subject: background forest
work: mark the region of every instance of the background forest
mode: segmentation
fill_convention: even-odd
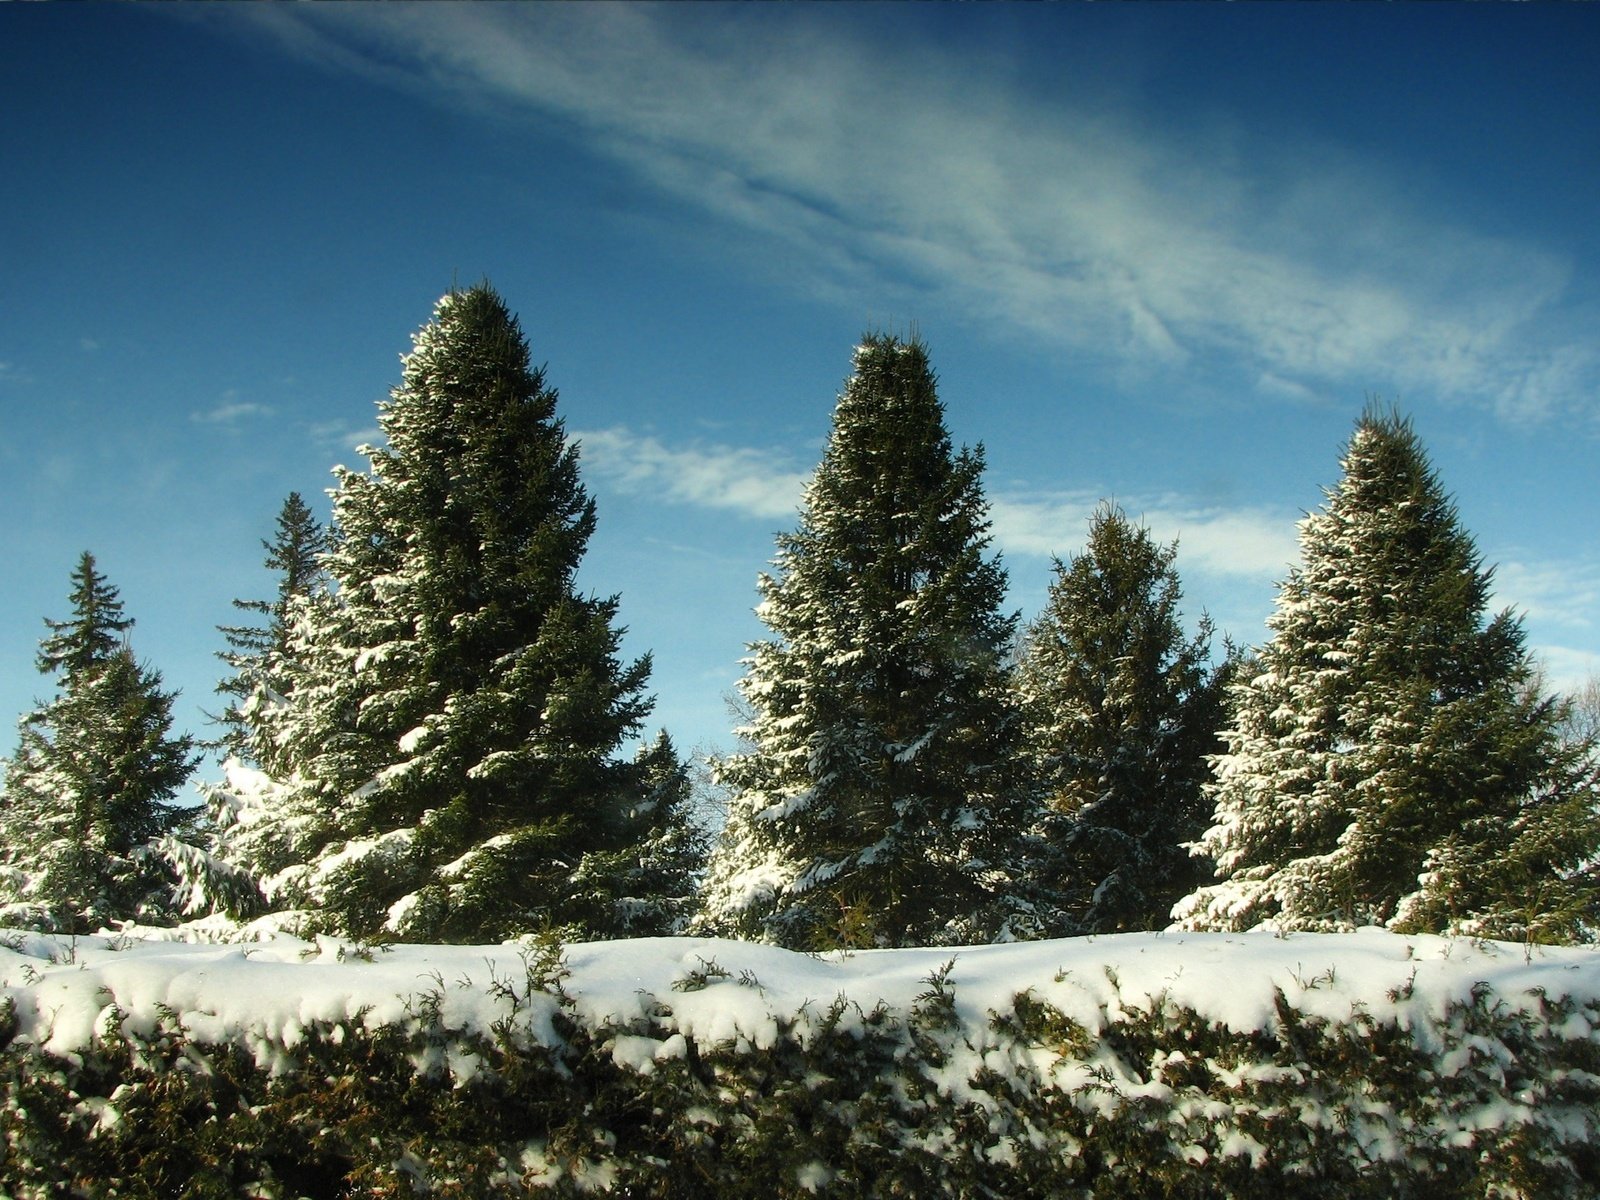
[[[759,591],[767,638],[752,645],[740,686],[740,748],[710,764],[727,820],[711,829],[686,763],[666,733],[647,738],[649,660],[622,657],[617,598],[582,593],[575,580],[597,518],[551,387],[502,299],[483,285],[446,294],[412,343],[365,471],[339,470],[329,529],[291,492],[265,545],[279,594],[237,602],[245,623],[222,627],[224,778],[204,782],[205,811],[183,809],[177,795],[198,762],[193,738],[176,734],[159,672],[136,657],[119,594],[86,552],[72,576],[68,617],[50,620],[37,662],[56,695],[23,717],[0,808],[4,923],[65,932],[184,923],[202,938],[256,937],[267,927],[377,941],[494,942],[544,930],[587,940],[693,931],[747,937],[799,949],[954,944],[1147,929],[1333,931],[1369,926],[1546,942],[1592,941],[1600,924],[1600,807],[1593,719],[1544,687],[1514,615],[1489,611],[1489,574],[1407,419],[1373,404],[1358,419],[1323,505],[1300,525],[1301,562],[1284,578],[1263,646],[1213,647],[1209,621],[1186,633],[1174,551],[1110,503],[1095,512],[1084,551],[1057,565],[1047,608],[1025,629],[1004,609],[1005,571],[991,548],[981,449],[952,446],[926,345],[874,332],[857,346],[824,453]]]

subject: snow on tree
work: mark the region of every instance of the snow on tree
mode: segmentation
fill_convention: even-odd
[[[1574,939],[1597,927],[1600,827],[1593,762],[1562,737],[1563,704],[1540,693],[1519,621],[1509,612],[1487,615],[1491,578],[1407,419],[1369,408],[1342,457],[1343,477],[1301,527],[1301,562],[1282,585],[1259,663],[1231,688],[1234,709],[1226,753],[1215,759],[1214,823],[1198,844],[1216,862],[1219,882],[1199,889],[1177,905],[1172,915],[1186,928],[1240,930],[1268,923],[1283,929],[1338,930],[1367,925],[1547,940]]]
[[[196,764],[192,738],[172,735],[172,694],[161,690],[159,674],[137,662],[124,637],[131,627],[116,589],[98,571],[92,555],[84,553],[73,575],[72,618],[47,622],[51,634],[42,641],[37,663],[42,674],[57,676],[57,695],[21,719],[17,754],[6,764],[5,788],[0,797],[0,907],[6,923],[85,933],[114,922],[167,923],[246,896],[236,875],[192,844],[188,812],[172,802]]]
[[[1021,718],[1010,689],[1007,659],[1016,619],[1001,613],[1006,578],[998,562],[984,557],[989,541],[981,449],[953,452],[924,345],[870,334],[857,349],[823,460],[807,488],[797,530],[779,537],[775,573],[760,576],[758,615],[776,636],[752,645],[740,691],[753,716],[741,733],[749,748],[718,763],[717,779],[732,792],[728,824],[712,854],[701,920],[703,927],[805,948],[851,943],[901,945],[1005,936],[1008,917],[1026,917],[1015,901],[1019,838],[1031,807],[1022,779]]]
[[[220,745],[228,754],[247,762],[258,761],[251,734],[258,728],[244,714],[248,706],[271,701],[287,691],[286,668],[281,661],[288,652],[291,627],[297,605],[319,587],[323,579],[322,557],[330,545],[328,535],[298,492],[290,492],[277,517],[275,539],[260,543],[267,552],[264,566],[278,573],[278,594],[274,600],[233,600],[233,607],[256,618],[254,624],[219,626],[229,648],[218,655],[233,671],[216,689],[229,700],[220,720],[227,726]]]
[[[556,413],[556,393],[532,366],[520,326],[492,288],[480,286],[444,296],[404,362],[402,383],[379,409],[387,446],[368,449],[370,471],[338,470],[334,502],[335,543],[325,562],[333,587],[299,603],[284,655],[294,668],[286,692],[253,715],[269,753],[264,772],[235,771],[233,815],[276,904],[306,911],[311,928],[406,940],[494,941],[552,924],[599,936],[623,927],[626,889],[596,882],[600,867],[652,832],[648,762],[618,756],[651,706],[643,693],[650,661],[620,662],[617,599],[580,595],[574,579],[595,523],[595,507],[579,481],[578,455]]]
[[[1160,546],[1117,507],[1105,504],[1092,516],[1087,548],[1057,569],[1044,612],[1027,629],[1018,674],[1032,748],[1048,799],[1046,870],[1077,934],[1164,928],[1173,903],[1204,881],[1208,873],[1186,848],[1209,824],[1210,805],[1202,790],[1210,775],[1207,757],[1219,748],[1224,670],[1208,666],[1212,624],[1203,617],[1193,638],[1185,635],[1180,616],[1181,585],[1175,568],[1176,544]]]

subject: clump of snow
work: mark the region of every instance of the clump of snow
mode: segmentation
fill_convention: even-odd
[[[673,1037],[618,1042],[617,1061],[641,1069],[685,1051],[681,1039],[769,1048],[784,1024],[805,1030],[820,1005],[840,996],[867,1012],[880,1002],[899,1012],[911,1011],[946,964],[957,1016],[979,1048],[993,1014],[1009,1012],[1023,991],[1094,1033],[1129,1013],[1165,1005],[1186,1008],[1217,1027],[1244,1034],[1271,1030],[1279,997],[1306,1016],[1341,1022],[1359,1010],[1376,1021],[1421,1033],[1487,988],[1505,1009],[1536,1012],[1544,999],[1571,998],[1578,1008],[1558,1027],[1561,1038],[1591,1038],[1600,1002],[1600,951],[1399,935],[1374,929],[1351,934],[1137,934],[962,948],[879,950],[811,956],[759,944],[708,938],[661,938],[574,944],[565,948],[563,989],[579,1017],[593,1026],[622,1028],[667,1011]],[[434,994],[450,1027],[487,1033],[506,1015],[494,981],[526,977],[529,951],[524,945],[351,947],[329,939],[308,942],[263,926],[250,944],[184,943],[118,933],[72,939],[18,932],[0,938],[0,987],[15,1006],[19,1036],[61,1055],[87,1048],[114,1007],[147,1023],[169,1010],[201,1041],[266,1039],[283,1047],[309,1024],[357,1021],[369,1028],[406,1019],[420,997]],[[531,1035],[541,1038],[557,999],[534,991],[528,1018]]]

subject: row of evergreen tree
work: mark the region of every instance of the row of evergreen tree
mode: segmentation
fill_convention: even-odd
[[[878,334],[864,339],[837,405],[828,447],[760,590],[759,616],[772,633],[746,659],[740,750],[712,764],[729,812],[714,840],[697,819],[689,769],[664,733],[627,755],[649,712],[648,659],[622,660],[617,599],[580,595],[574,581],[596,518],[550,388],[502,299],[484,285],[442,298],[378,416],[386,439],[364,472],[338,470],[330,530],[292,493],[265,548],[280,589],[273,600],[237,602],[245,623],[223,627],[225,779],[204,785],[204,811],[175,803],[199,756],[193,739],[172,733],[171,697],[129,649],[121,600],[86,554],[73,577],[72,618],[50,624],[38,658],[57,696],[24,717],[0,805],[0,920],[61,930],[203,918],[232,927],[259,915],[298,931],[412,941],[494,941],[546,928],[597,938],[699,930],[806,948],[946,943],[1153,928],[1338,930],[1369,924],[1542,940],[1592,940],[1600,924],[1600,774],[1594,737],[1572,735],[1566,702],[1543,692],[1516,619],[1487,613],[1490,578],[1408,421],[1372,408],[1362,416],[1325,505],[1301,525],[1302,562],[1284,580],[1265,646],[1214,658],[1209,622],[1185,634],[1174,553],[1112,506],[1095,513],[1085,551],[1058,566],[1045,611],[1025,630],[1003,608],[1007,577],[991,550],[981,450],[953,448],[924,345]]]

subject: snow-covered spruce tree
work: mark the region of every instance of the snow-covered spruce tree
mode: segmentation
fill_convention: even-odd
[[[1216,760],[1214,823],[1198,844],[1216,862],[1219,881],[1181,900],[1172,914],[1185,928],[1240,930],[1266,923],[1293,930],[1340,930],[1367,924],[1543,940],[1580,938],[1600,917],[1600,821],[1593,768],[1561,734],[1563,705],[1540,694],[1520,624],[1510,613],[1486,614],[1491,579],[1407,419],[1369,408],[1343,455],[1343,478],[1301,526],[1301,563],[1284,581],[1257,665],[1233,686],[1228,751]]]
[[[404,361],[403,381],[379,411],[388,446],[368,449],[371,471],[338,470],[334,501],[335,544],[325,563],[334,588],[304,602],[287,647],[297,672],[282,703],[264,707],[259,718],[276,757],[258,791],[266,800],[259,824],[282,836],[259,839],[281,862],[263,884],[276,903],[310,912],[311,926],[360,937],[490,942],[553,924],[603,936],[623,926],[615,899],[628,893],[596,882],[597,865],[651,834],[647,763],[617,756],[648,710],[648,659],[622,664],[616,600],[579,595],[574,578],[595,523],[594,505],[579,482],[577,449],[568,443],[543,371],[532,369],[521,327],[487,285],[445,295]]]
[[[980,450],[953,452],[924,345],[871,334],[855,351],[854,370],[838,402],[826,454],[807,488],[797,530],[779,537],[775,573],[760,576],[758,615],[776,636],[752,645],[740,691],[753,716],[741,733],[749,748],[718,763],[717,778],[731,792],[729,822],[713,852],[700,920],[705,928],[807,949],[845,944],[905,945],[1004,937],[1023,907],[1017,896],[1019,837],[1032,809],[1023,781],[1022,726],[1006,664],[1016,619],[1000,612],[1006,580],[999,564],[984,557],[989,542]]]
[[[80,933],[121,920],[168,924],[179,916],[207,910],[232,892],[236,877],[196,847],[185,826],[190,814],[172,802],[195,766],[192,738],[172,735],[172,694],[161,691],[159,674],[136,661],[124,638],[131,625],[116,589],[98,571],[92,555],[84,553],[73,575],[72,618],[46,621],[51,633],[42,643],[37,662],[41,673],[58,677],[55,698],[21,718],[18,752],[8,764],[0,811],[0,914],[5,922]]]
[[[252,616],[254,623],[218,627],[229,647],[218,655],[232,672],[216,686],[227,702],[220,719],[226,728],[219,744],[228,756],[258,763],[259,746],[253,745],[259,726],[248,719],[245,711],[253,704],[267,703],[286,693],[288,668],[282,661],[288,652],[290,628],[296,606],[322,583],[322,558],[329,546],[328,535],[298,492],[290,492],[277,517],[275,539],[260,542],[267,553],[264,565],[278,576],[277,597],[272,600],[233,600],[233,607]]]
[[[259,883],[297,861],[298,834],[324,827],[319,806],[309,806],[311,798],[277,780],[293,776],[294,764],[279,736],[280,730],[273,717],[309,670],[300,657],[308,648],[297,627],[318,607],[330,604],[323,561],[332,539],[297,492],[290,492],[279,512],[275,539],[260,543],[267,552],[264,565],[279,576],[275,600],[234,600],[234,607],[257,618],[257,623],[219,627],[229,647],[218,655],[233,671],[216,687],[227,703],[221,718],[226,730],[217,743],[225,753],[222,780],[199,785],[210,813],[211,851],[249,877],[261,908]]]
[[[1092,515],[1087,549],[1057,567],[1046,608],[1026,631],[1018,675],[1034,755],[1048,798],[1046,870],[1076,933],[1100,933],[1165,928],[1173,902],[1204,882],[1210,872],[1186,849],[1209,825],[1210,803],[1201,789],[1210,776],[1208,757],[1220,748],[1225,670],[1208,665],[1212,627],[1204,617],[1194,637],[1185,636],[1180,617],[1181,584],[1174,566],[1176,544],[1162,546],[1116,507],[1105,504]]]

